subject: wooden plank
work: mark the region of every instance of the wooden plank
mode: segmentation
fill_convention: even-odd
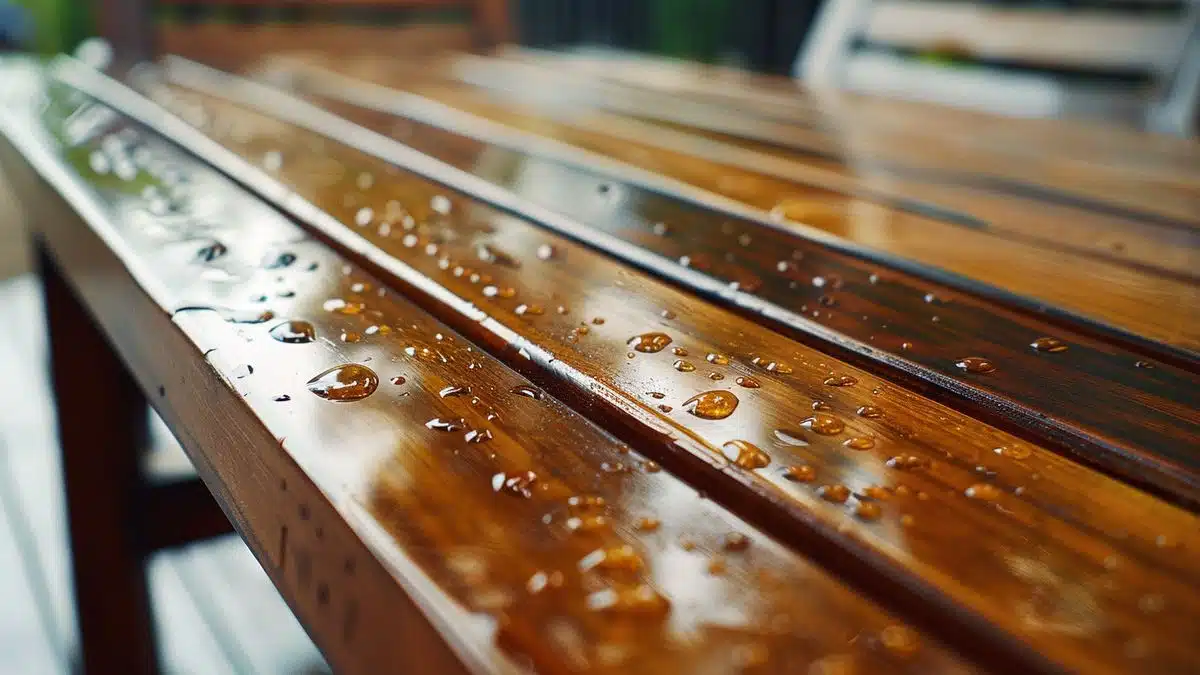
[[[752,666],[769,673],[834,667],[919,673],[973,671],[971,666],[722,509],[492,358],[226,180],[157,137],[140,133],[74,94],[56,91],[46,117],[53,130],[70,114],[70,147],[59,146],[42,127],[7,110],[2,115],[6,169],[20,169],[19,193],[39,204],[35,225],[145,390],[158,393],[154,403],[290,604],[338,672],[518,672],[512,654],[543,672],[738,672]],[[349,364],[364,378],[371,367],[382,381],[327,392],[312,376]],[[315,338],[299,344],[272,339],[272,331],[283,319],[310,321]],[[277,319],[248,324],[236,308],[275,312]],[[470,385],[472,394],[460,396],[445,387]]]
[[[1103,172],[1064,171],[1027,160],[1021,161],[996,153],[983,154],[924,139],[911,140],[899,135],[881,135],[849,144],[818,129],[773,119],[728,115],[718,106],[690,100],[686,106],[674,105],[676,99],[648,90],[636,90],[625,86],[583,78],[528,62],[462,57],[457,67],[470,71],[473,83],[517,78],[526,87],[553,87],[557,96],[673,127],[689,129],[752,144],[756,148],[823,164],[848,176],[863,174],[897,178],[1018,197],[1076,207],[1083,212],[1095,212],[1170,225],[1196,227],[1200,220],[1195,188],[1170,181],[1132,181],[1105,180]]]
[[[318,104],[483,179],[523,199],[656,255],[648,271],[662,271],[684,260],[714,281],[717,292],[708,294],[738,309],[747,301],[729,293],[731,283],[761,304],[750,308],[789,335],[826,349],[831,345],[858,362],[913,381],[929,391],[948,393],[978,415],[998,418],[1067,445],[1076,455],[1193,505],[1198,503],[1200,462],[1193,449],[1200,413],[1186,403],[1200,384],[1196,372],[1165,364],[1151,365],[1142,354],[972,298],[887,267],[873,266],[767,225],[689,203],[624,179],[630,171],[617,165],[597,174],[590,163],[569,165],[526,150],[537,146],[534,139],[503,133],[488,134],[488,144],[465,136],[483,127],[478,117],[452,121],[455,112],[436,105],[379,106],[410,117],[399,123],[395,117],[322,99]],[[999,366],[986,373],[965,372],[959,364],[968,355],[984,356]],[[1029,345],[1048,335],[1070,346],[1063,352],[1038,352]],[[1088,390],[1095,406],[1079,407],[1071,393]],[[609,246],[606,250],[621,258],[624,248]],[[179,81],[197,81],[179,68]],[[461,133],[451,133],[431,124],[449,126]],[[344,87],[327,93],[351,93]]]
[[[807,235],[836,234],[858,254],[889,261],[910,259],[927,268],[942,269],[1039,301],[1032,306],[1039,311],[1061,307],[1077,317],[1089,317],[1126,332],[1177,345],[1194,352],[1200,344],[1200,326],[1175,310],[1181,297],[1189,308],[1197,302],[1195,286],[1176,277],[1194,273],[1197,246],[1195,233],[1142,227],[1103,218],[1080,219],[1049,205],[1033,214],[1008,200],[976,194],[936,195],[933,203],[948,204],[956,209],[929,209],[907,197],[896,201],[892,190],[881,192],[838,179],[813,167],[690,135],[650,128],[623,117],[566,114],[569,127],[578,128],[564,137],[584,147],[648,169],[666,173],[694,185],[782,217]],[[1105,301],[1098,304],[1089,289],[1094,278],[1106,279]],[[553,109],[524,97],[521,102],[533,105],[540,116]],[[698,157],[718,165],[715,172],[694,161]],[[1167,276],[1154,273],[1154,267],[1171,273]],[[550,133],[543,124],[536,131]]]
[[[696,299],[590,249],[469,197],[357,151],[366,148],[404,164],[421,163],[432,172],[431,160],[290,98],[275,114],[318,121],[348,146],[210,98],[201,103],[156,86],[160,101],[200,124],[222,147],[185,123],[89,72],[63,65],[56,76],[115,104],[210,161],[382,274],[430,310],[688,481],[875,594],[933,619],[927,624],[1016,668],[1118,673],[1131,667],[1184,673],[1197,658],[1186,627],[1193,622],[1197,517],[1148,495]],[[438,165],[440,177],[502,202],[492,186]],[[248,87],[262,106],[285,101],[279,93],[221,77],[226,96]],[[1166,597],[1174,613],[1157,612]],[[859,506],[879,497],[880,509]],[[572,235],[589,242],[587,230]]]

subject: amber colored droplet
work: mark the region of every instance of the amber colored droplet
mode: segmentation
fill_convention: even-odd
[[[859,416],[867,418],[877,418],[881,417],[885,414],[882,409],[878,407],[869,405],[865,405],[858,408],[856,412]]]
[[[890,625],[882,630],[880,634],[880,644],[892,655],[902,658],[908,658],[916,654],[920,647],[920,638],[917,632],[907,626],[899,625]]]
[[[904,527],[910,527],[915,524],[915,520],[912,515],[907,514],[901,515],[900,522]]]
[[[867,436],[857,436],[846,440],[843,444],[844,446],[854,450],[864,451],[873,448],[875,445],[875,441],[873,437]]]
[[[366,308],[365,304],[360,302],[348,302],[340,298],[332,298],[323,303],[323,308],[327,311],[345,315],[354,316],[361,314]]]
[[[913,342],[906,342],[908,341],[901,343],[901,349],[906,350],[911,350],[913,346]]]
[[[755,378],[748,376],[738,376],[735,381],[740,386],[753,389],[758,388],[761,386],[760,382]]]
[[[695,370],[695,366],[689,362],[681,359],[678,359],[673,363],[673,367],[680,372],[692,372]]]
[[[823,380],[823,384],[829,386],[843,387],[857,385],[857,379],[851,376],[845,375],[838,376],[832,375]]]
[[[627,544],[623,544],[594,550],[579,561],[578,567],[581,572],[586,572],[597,569],[630,572],[640,571],[645,565],[642,558],[633,547]]]
[[[903,470],[914,470],[928,467],[930,463],[927,459],[914,455],[900,455],[890,458],[887,462],[887,466],[891,468]]]
[[[586,605],[591,611],[658,618],[666,615],[670,608],[669,602],[653,588],[643,583],[635,586],[617,589],[610,588],[594,592],[587,596]]]
[[[685,348],[681,347],[672,347],[672,353],[677,356],[687,356],[688,352]]]
[[[636,351],[644,353],[657,353],[663,350],[672,342],[672,338],[665,333],[657,332],[651,332],[632,337],[627,343],[630,347]]]
[[[439,396],[442,398],[454,397],[468,395],[472,392],[469,386],[447,386],[439,391]]]
[[[813,467],[806,465],[788,466],[783,473],[784,478],[790,481],[808,483],[814,481],[817,473]]]
[[[669,413],[673,410],[672,406],[665,404],[660,404],[656,407],[664,413]]]
[[[743,440],[734,440],[723,444],[723,452],[725,457],[741,468],[750,469],[759,469],[768,466],[771,460],[769,455],[756,445]]]
[[[343,331],[340,336],[340,340],[347,343],[356,343],[362,341],[362,336],[360,333],[353,331]]]
[[[855,514],[859,519],[871,521],[879,519],[882,514],[882,510],[880,506],[873,502],[860,502],[855,509]]]
[[[529,385],[519,385],[510,389],[510,392],[522,396],[536,400],[542,400],[544,397],[544,393],[540,390]]]
[[[661,526],[661,522],[659,519],[652,517],[641,517],[635,524],[635,528],[640,531],[647,532],[657,531]]]
[[[957,367],[971,373],[985,374],[993,372],[997,369],[994,363],[987,359],[982,357],[965,357],[956,363]]]
[[[1038,338],[1029,345],[1035,350],[1045,352],[1056,353],[1068,350],[1068,345],[1061,340],[1057,338],[1047,336]]]
[[[606,320],[602,317],[594,317],[591,322],[595,325],[602,325],[604,324]]]
[[[286,321],[275,326],[269,331],[270,336],[278,341],[286,343],[299,344],[312,342],[315,338],[315,330],[312,324],[306,321],[296,320]]]
[[[729,357],[725,355],[717,353],[708,353],[705,360],[714,365],[728,365],[730,361]]]
[[[494,474],[492,478],[492,485],[493,491],[521,497],[528,499],[532,497],[532,489],[538,478],[533,471],[523,471],[511,474],[501,473]]]
[[[707,571],[710,575],[717,576],[723,575],[727,570],[727,564],[723,557],[716,556],[709,560],[707,567]]]
[[[326,370],[307,382],[307,388],[316,395],[327,400],[339,402],[347,402],[360,400],[374,393],[378,386],[378,377],[374,371],[365,366],[357,364],[344,364]]]
[[[725,419],[735,411],[739,403],[739,399],[732,392],[725,390],[710,390],[692,397],[684,402],[685,410],[695,416],[703,419],[714,420]]]
[[[538,304],[521,304],[515,309],[515,313],[519,316],[539,316],[544,314],[544,308]]]
[[[660,313],[661,317],[667,320],[671,320],[676,318],[676,313],[668,309],[663,309]]]
[[[801,422],[801,426],[821,435],[831,436],[841,433],[844,429],[844,425],[842,421],[830,415],[819,413],[815,415],[807,418]]]
[[[723,537],[722,544],[723,549],[727,551],[738,552],[746,550],[750,546],[751,540],[740,532],[730,532]]]
[[[1000,498],[1002,494],[1001,490],[992,484],[984,483],[977,483],[967,488],[964,494],[970,498],[985,501],[994,501]]]
[[[1004,446],[994,448],[993,452],[1007,458],[1018,460],[1022,460],[1027,459],[1032,456],[1033,452],[1029,447],[1020,445]]]
[[[811,405],[811,409],[814,411],[829,411],[833,408],[827,403],[821,400],[814,400]]]
[[[708,375],[709,380],[718,381],[725,379],[724,375],[720,373],[713,372]]]
[[[579,534],[588,534],[606,531],[611,529],[611,521],[606,515],[583,515],[569,518],[566,522],[566,526],[569,531]]]
[[[369,292],[371,288],[370,284],[363,282],[355,282],[348,288],[352,293],[359,294],[363,294]]]
[[[501,265],[507,267],[516,268],[520,267],[520,261],[510,254],[494,246],[487,244],[481,244],[476,247],[477,256],[480,260]]]
[[[850,495],[850,491],[846,486],[839,484],[820,486],[817,491],[818,496],[827,501],[835,503],[842,503],[846,502]]]
[[[492,439],[493,435],[491,431],[487,429],[483,429],[481,430],[471,430],[465,434],[464,439],[466,442],[474,444],[483,443]]]
[[[782,429],[777,429],[773,432],[776,439],[782,444],[791,446],[800,447],[809,446],[808,442],[804,440],[799,432]]]

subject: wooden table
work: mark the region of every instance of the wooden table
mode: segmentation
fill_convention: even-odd
[[[1200,153],[1194,143],[1030,123],[799,90],[768,80],[676,67],[671,78],[607,72],[580,61],[509,52],[490,59],[458,55],[412,64],[277,57],[232,75],[178,59],[106,76],[73,61],[0,61],[0,158],[33,228],[46,291],[85,670],[152,673],[156,667],[141,560],[145,553],[235,526],[335,669],[347,673],[521,673],[1195,672],[1200,585],[1197,235]],[[138,473],[139,417],[147,401],[161,414],[195,463],[204,487],[147,488]]]

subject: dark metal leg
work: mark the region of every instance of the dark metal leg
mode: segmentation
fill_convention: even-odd
[[[37,253],[44,290],[69,525],[82,672],[91,675],[139,675],[159,672],[143,548],[137,534],[137,505],[141,488],[139,457],[146,438],[146,401],[134,381],[69,286],[47,251],[38,243]]]

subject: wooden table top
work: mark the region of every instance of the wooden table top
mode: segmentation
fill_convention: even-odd
[[[416,65],[280,56],[233,75],[177,59],[110,77],[70,60],[0,62],[0,160],[40,236],[314,640],[338,672],[519,673],[1193,672],[1200,659],[1200,547],[1198,446],[1200,153],[1193,142],[1016,121],[795,89],[775,80],[674,65],[612,69],[587,60],[511,51],[489,58],[455,54]]]

